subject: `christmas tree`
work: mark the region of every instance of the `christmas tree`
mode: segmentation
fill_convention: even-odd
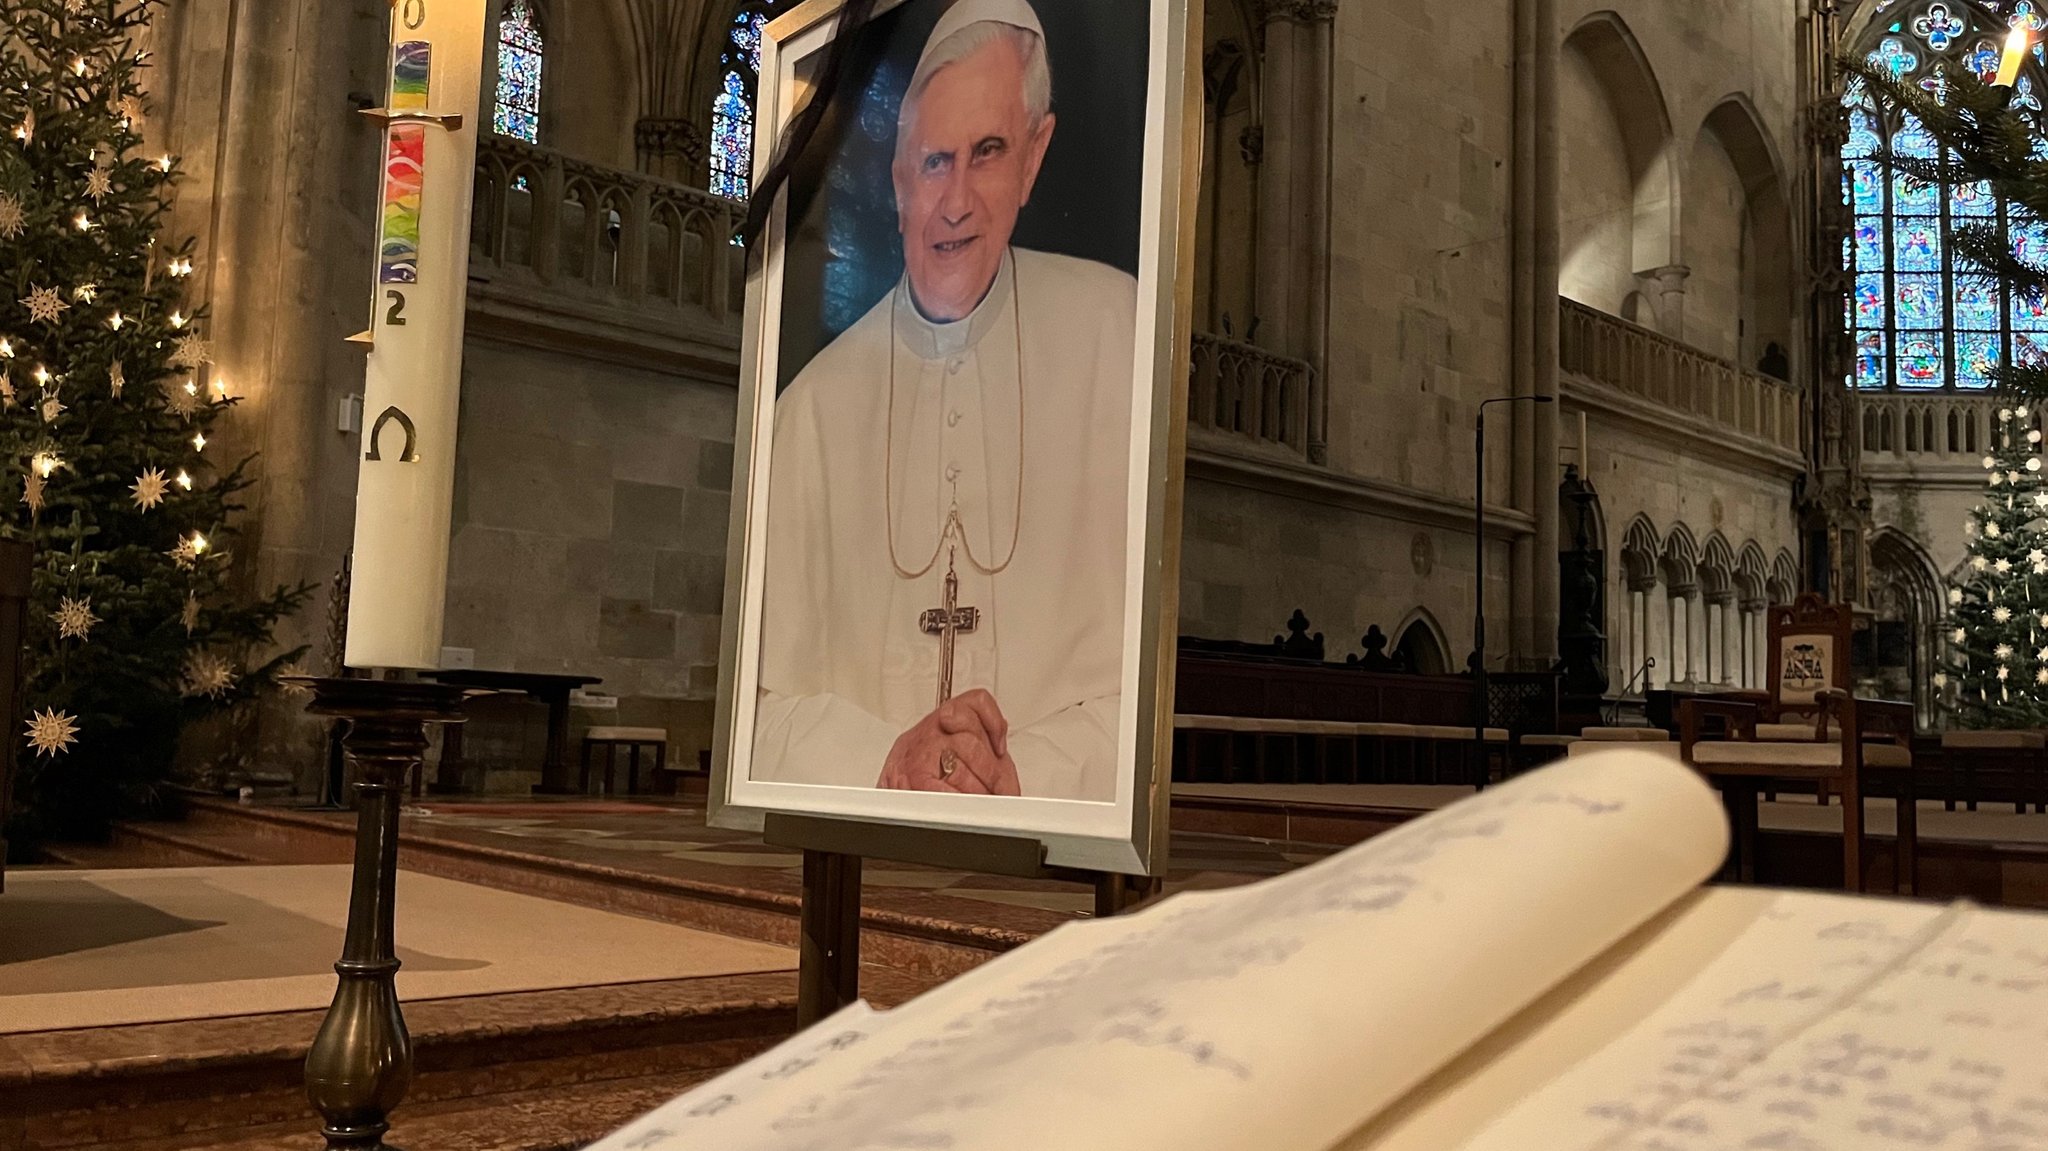
[[[248,462],[217,468],[206,446],[237,400],[211,371],[205,311],[184,299],[194,269],[191,240],[170,244],[161,234],[179,168],[175,156],[143,154],[149,108],[142,81],[150,56],[136,47],[159,0],[8,0],[0,9],[0,536],[31,541],[36,554],[24,661],[26,740],[16,778],[13,838],[90,833],[145,800],[171,776],[180,729],[199,715],[246,700],[298,653],[267,653],[272,627],[310,592],[283,588],[251,603],[229,587],[235,516]]]
[[[1993,454],[1984,458],[1989,491],[1967,525],[1969,543],[1963,583],[1949,591],[1952,657],[1947,671],[1936,676],[1936,687],[1956,686],[1948,694],[1956,722],[1970,728],[2038,727],[2048,720],[2048,478],[2042,475],[2041,438],[2027,407],[2001,408],[1993,435]]]

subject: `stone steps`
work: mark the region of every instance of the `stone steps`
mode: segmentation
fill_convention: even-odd
[[[404,1107],[389,1136],[393,1144],[416,1151],[570,1151],[580,1148],[710,1077],[713,1072],[691,1072],[507,1093],[476,1099]],[[236,1132],[101,1144],[102,1151],[324,1151],[326,1145],[313,1126],[303,1123],[272,1124]]]
[[[400,866],[417,872],[787,946],[796,946],[800,901],[795,895],[639,872],[483,846],[405,828],[401,833]],[[344,862],[352,857],[354,822],[316,814],[208,798],[188,800],[186,821],[173,824],[123,825],[153,843],[173,841],[201,850],[239,851],[254,857],[244,862],[285,863]],[[863,960],[920,978],[940,980],[963,973],[1029,940],[1024,933],[868,908],[863,908]]]
[[[773,1044],[794,1029],[794,975],[788,972],[425,1001],[405,1005],[415,1053],[414,1083],[398,1113],[394,1139],[414,1148],[538,1149],[581,1145],[666,1097]],[[40,1151],[74,1148],[318,1147],[318,1121],[303,1096],[302,1061],[323,1012],[303,1012],[0,1037],[0,1148]],[[879,973],[874,990],[901,998],[921,989]]]

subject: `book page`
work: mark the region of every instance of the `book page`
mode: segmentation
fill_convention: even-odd
[[[729,1070],[626,1125],[607,1138],[603,1145],[629,1151],[667,1147],[713,1145],[704,1140],[728,1124],[735,1113],[745,1112],[756,1098],[812,1074],[819,1066],[870,1039],[884,1014],[861,1000],[743,1064]]]
[[[1735,1073],[1702,1085],[1680,1100],[1635,1116],[1610,1138],[1587,1146],[1618,1151],[1708,1151],[1744,1147],[1804,1151],[1854,1147],[1859,1151],[1901,1151],[1930,1148],[2013,1151],[2048,1146],[2048,1054],[2048,922],[2042,916],[1964,908],[1947,918],[1939,935],[1869,987]]]
[[[1117,1147],[1121,1151],[1271,1151],[1327,1147],[1713,873],[1723,858],[1728,836],[1717,796],[1689,770],[1654,755],[1620,748],[1534,773],[1418,820],[1316,865],[1245,888],[1178,896],[1133,916],[1065,927],[884,1016],[865,1040],[718,1114],[717,1132],[639,1143],[634,1150],[703,1147],[726,1151],[857,1151],[862,1148]]]
[[[1939,906],[1902,901],[1725,887],[1695,893],[1566,982],[1342,1145],[1342,1151],[1512,1151],[1600,1147],[1620,1133],[1654,1126],[1665,1112],[1745,1068],[1868,989],[1914,955],[1948,923],[1952,915]]]

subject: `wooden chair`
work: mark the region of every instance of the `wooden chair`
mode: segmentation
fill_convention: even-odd
[[[1911,704],[1856,699],[1851,693],[1850,646],[1854,622],[1851,609],[1806,593],[1791,605],[1773,606],[1769,619],[1770,682],[1765,697],[1692,697],[1679,704],[1680,756],[1723,790],[1735,832],[1734,877],[1753,881],[1758,792],[1776,781],[1812,782],[1820,796],[1838,790],[1843,800],[1843,859],[1845,888],[1863,891],[1864,820],[1863,799],[1873,783],[1892,793],[1899,806],[1897,890],[1912,891],[1917,851],[1917,823],[1911,773],[1914,720]]]

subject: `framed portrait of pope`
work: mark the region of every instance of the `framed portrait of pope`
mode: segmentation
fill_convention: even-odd
[[[804,101],[829,96],[750,256],[712,822],[755,827],[772,811],[1036,836],[1053,864],[1144,873],[1162,841],[1176,599],[1191,200],[1201,96],[1189,92],[1189,0],[886,0],[839,44],[839,0],[811,0],[765,27],[757,108],[756,173]]]

